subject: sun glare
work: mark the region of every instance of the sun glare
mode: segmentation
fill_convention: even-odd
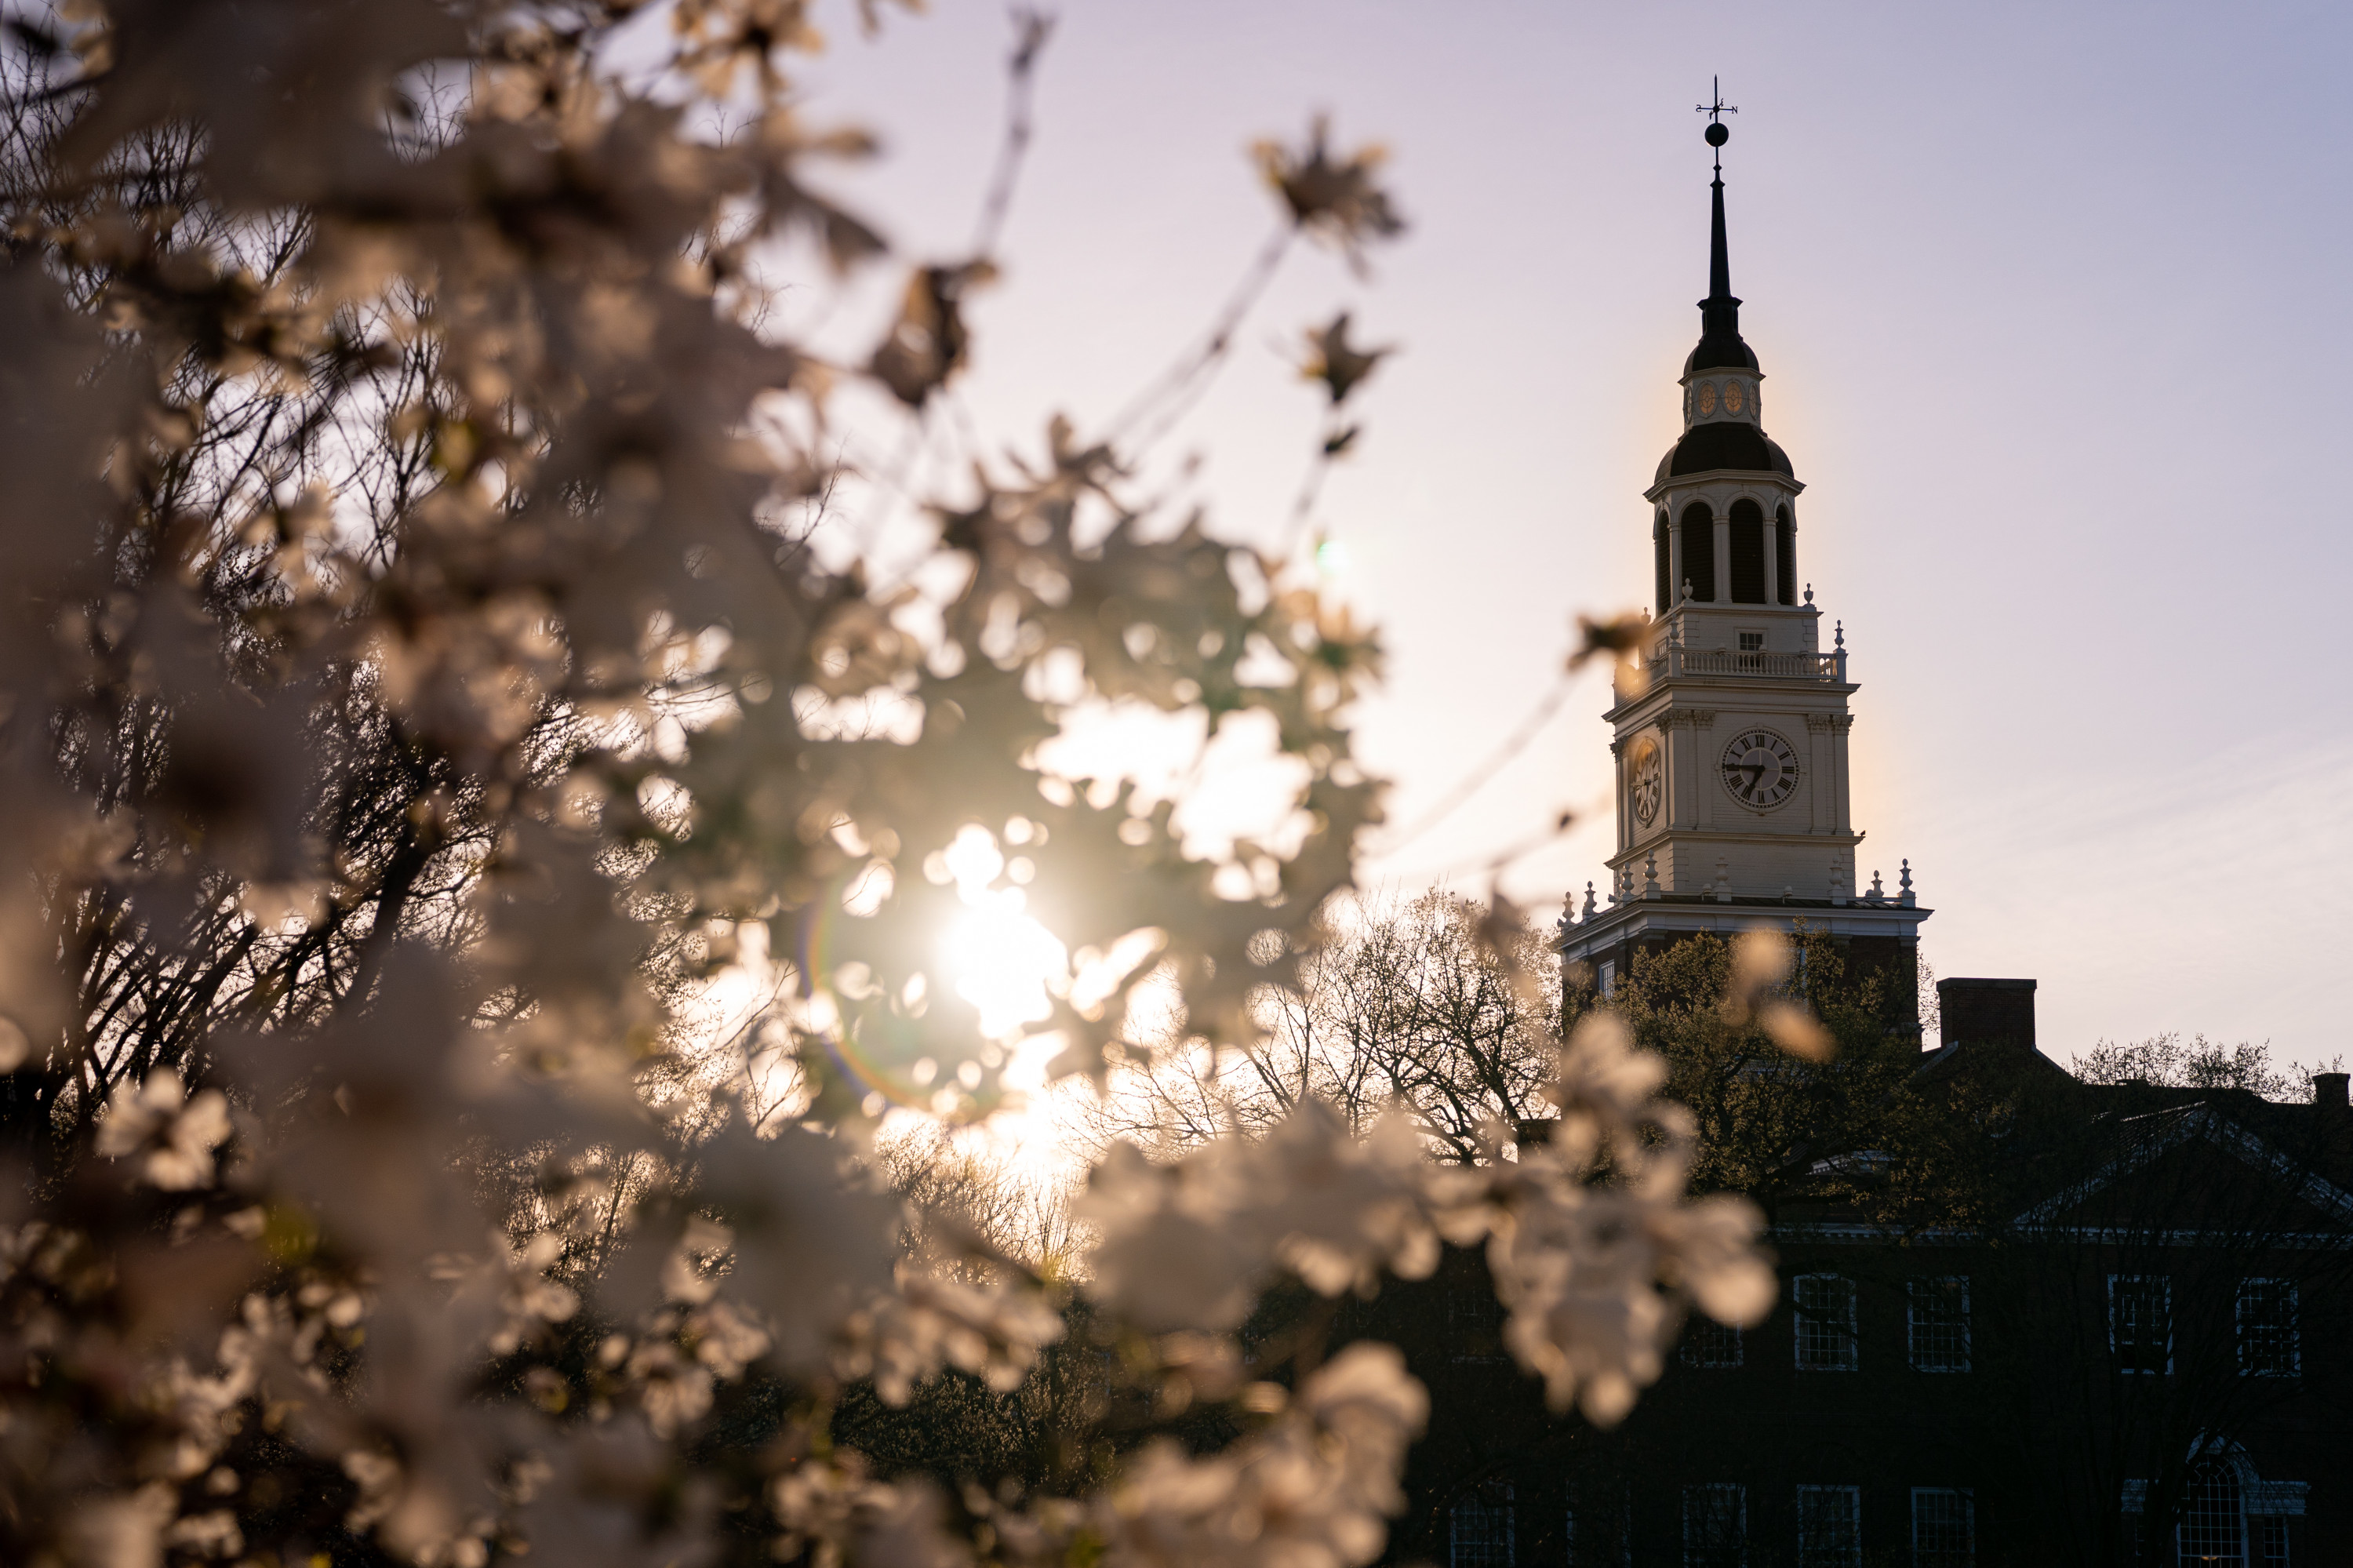
[[[982,1033],[1003,1041],[1051,1016],[1050,989],[1068,984],[1069,955],[1064,944],[1026,911],[1027,895],[1020,886],[992,887],[1008,863],[993,835],[976,824],[967,824],[943,856],[965,907],[944,933],[941,958],[955,991],[980,1010]],[[1011,867],[1018,880],[1024,862],[1017,857]]]

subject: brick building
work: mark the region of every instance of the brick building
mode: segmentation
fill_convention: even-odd
[[[1916,1177],[1915,1156],[1871,1146],[1803,1150],[1759,1189],[1783,1285],[1779,1308],[1756,1330],[1691,1324],[1665,1376],[1616,1431],[1553,1414],[1500,1348],[1500,1314],[1478,1257],[1452,1256],[1433,1281],[1392,1289],[1368,1309],[1374,1331],[1405,1344],[1433,1396],[1432,1427],[1414,1456],[1391,1559],[1472,1568],[1598,1564],[1722,1568],[1980,1568],[2032,1563],[2353,1564],[2353,1125],[2344,1075],[2320,1075],[2308,1103],[2273,1104],[2245,1091],[2083,1084],[2038,1049],[2031,980],[1964,980],[1940,985],[1941,1035],[1909,1071],[1913,1101],[1950,1120],[1910,1128],[1915,1145],[1969,1151],[1939,1218],[1895,1223],[1877,1197]],[[1856,968],[1915,972],[1921,908],[1908,870],[1862,885],[1846,767],[1852,682],[1842,634],[1824,650],[1810,585],[1798,593],[1799,482],[1788,455],[1763,433],[1759,362],[1739,334],[1718,164],[1702,338],[1683,369],[1684,430],[1650,489],[1657,600],[1635,680],[1610,706],[1618,832],[1605,898],[1589,885],[1558,927],[1567,980],[1609,996],[1639,959],[1700,932],[1727,937],[1758,925],[1829,933]]]

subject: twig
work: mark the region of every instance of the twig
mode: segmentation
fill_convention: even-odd
[[[997,246],[1032,135],[1032,118],[1037,61],[1050,37],[1056,19],[1050,14],[1018,7],[1011,13],[1016,33],[1015,48],[1008,61],[1008,98],[1005,132],[970,251],[975,258],[989,257]]]
[[[1394,839],[1374,849],[1374,854],[1389,854],[1413,841],[1464,803],[1500,770],[1518,755],[1554,717],[1575,683],[1575,674],[1564,673],[1504,744],[1467,775],[1433,807]]]
[[[1116,443],[1165,400],[1175,399],[1137,444],[1146,449],[1158,440],[1208,385],[1208,375],[1229,353],[1235,334],[1271,280],[1297,233],[1296,226],[1286,221],[1261,249],[1205,337],[1139,394],[1113,418],[1104,440]]]

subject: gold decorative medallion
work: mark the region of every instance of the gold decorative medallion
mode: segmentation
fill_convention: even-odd
[[[1711,416],[1715,411],[1716,403],[1716,389],[1713,383],[1702,383],[1697,391],[1697,410],[1702,417]]]

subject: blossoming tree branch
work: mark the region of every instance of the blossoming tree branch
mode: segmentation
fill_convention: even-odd
[[[1749,1206],[1691,1193],[1692,1126],[1607,1014],[1547,1046],[1552,1136],[1523,1148],[1498,1119],[1446,1160],[1403,1114],[1357,1130],[1317,1099],[1169,1157],[1115,1143],[1084,1184],[1071,1255],[1051,1266],[973,1231],[916,1245],[871,1154],[886,1117],[985,1123],[1018,1061],[1097,1081],[1155,1048],[1247,1049],[1318,939],[1382,791],[1350,758],[1349,707],[1379,673],[1378,643],[1291,560],[1230,543],[1136,490],[1135,460],[1214,375],[1276,267],[1303,242],[1356,256],[1400,227],[1374,156],[1309,138],[1259,150],[1277,229],[1201,344],[1098,426],[1078,417],[912,501],[919,545],[883,561],[860,519],[906,471],[842,454],[878,418],[937,436],[1018,163],[1045,23],[1020,22],[1008,157],[971,254],[907,259],[823,190],[870,139],[810,119],[795,72],[822,40],[799,0],[110,0],[9,12],[0,369],[0,1559],[44,1565],[255,1563],[1364,1563],[1377,1556],[1426,1398],[1390,1346],[1250,1348],[1237,1332],[1271,1287],[1332,1298],[1430,1274],[1444,1244],[1484,1249],[1514,1356],[1560,1408],[1613,1423],[1636,1401],[1688,1312],[1751,1323],[1774,1298]],[[887,1472],[837,1438],[848,1391],[901,1404],[946,1375],[1012,1392],[1057,1352],[1080,1309],[1117,1382],[1231,1417],[1217,1443],[1145,1422],[1082,1486]],[[1073,715],[1107,707],[1266,729],[1296,783],[1282,834],[1188,852],[1171,798],[1054,766]],[[941,936],[1014,890],[1050,948],[1034,1006],[996,1011],[950,969]],[[773,307],[791,289],[850,290],[887,275],[900,306],[867,349],[829,353]],[[1341,408],[1380,355],[1349,344],[1345,317],[1314,334],[1329,463],[1358,437]],[[714,1028],[712,998],[765,984],[743,1027]]]

